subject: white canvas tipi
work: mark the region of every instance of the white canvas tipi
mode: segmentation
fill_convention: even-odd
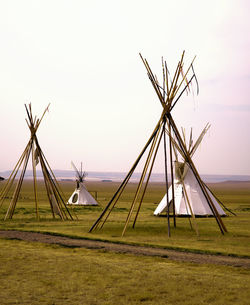
[[[171,185],[168,190],[168,194],[169,210],[173,212],[173,192],[174,194],[174,198],[175,214],[178,215],[189,216],[187,215],[204,216],[208,216],[213,215],[213,213],[207,202],[206,198],[198,182],[188,164],[184,159],[182,162],[175,161],[175,170],[174,189],[174,193]],[[188,152],[191,158],[201,142],[210,125],[207,125],[202,132],[200,136],[193,146],[192,139],[192,134],[191,132]],[[215,197],[205,184],[203,183],[212,201],[215,208],[220,216],[224,216],[226,215]],[[162,213],[167,210],[167,193],[165,195],[159,204],[154,212],[154,215],[158,215]],[[178,159],[177,152],[176,150],[180,151],[177,143],[172,139],[176,159]],[[183,138],[185,143],[185,137],[183,131]]]
[[[84,183],[84,178],[86,177],[86,173],[84,172],[82,172],[82,163],[81,165],[81,169],[79,172],[72,161],[72,166],[73,166],[76,172],[76,178],[77,186],[73,193],[69,199],[67,203],[67,204],[78,205],[98,205],[98,203],[88,191],[85,186]]]

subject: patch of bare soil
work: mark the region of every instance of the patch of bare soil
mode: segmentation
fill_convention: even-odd
[[[190,262],[200,264],[208,264],[225,265],[250,269],[250,258],[242,258],[218,255],[199,254],[195,253],[184,252],[173,250],[149,247],[143,246],[139,246],[124,244],[120,244],[109,242],[105,242],[92,240],[82,239],[76,239],[68,237],[50,235],[48,234],[20,231],[0,231],[0,238],[17,239],[26,241],[31,242],[38,242],[42,243],[55,244],[68,247],[72,247],[92,249],[99,249],[112,252],[119,253],[126,253],[136,255],[156,256],[161,257],[167,258],[171,260],[183,262]]]

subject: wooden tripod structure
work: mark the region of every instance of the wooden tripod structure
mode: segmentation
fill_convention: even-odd
[[[31,133],[29,141],[10,176],[0,194],[0,208],[9,193],[19,171],[21,169],[20,177],[19,177],[10,203],[5,216],[4,220],[12,219],[20,193],[24,178],[30,156],[32,157],[33,178],[33,182],[35,202],[36,214],[37,219],[40,219],[38,206],[37,185],[36,165],[40,162],[47,194],[49,201],[53,218],[57,215],[63,220],[73,220],[73,218],[65,203],[64,195],[50,166],[42,151],[37,138],[36,133],[45,114],[48,110],[49,104],[46,108],[41,118],[33,117],[32,112],[31,104],[25,106],[26,112],[28,117],[26,121]]]
[[[201,179],[187,150],[182,138],[172,117],[171,112],[184,92],[189,89],[192,81],[197,80],[194,72],[193,65],[194,58],[188,69],[184,73],[184,51],[178,64],[172,81],[171,82],[166,62],[162,60],[163,85],[161,86],[152,71],[146,59],[140,56],[145,67],[149,78],[163,108],[160,118],[155,127],[152,134],[130,170],[125,178],[99,217],[89,230],[90,233],[95,229],[102,228],[116,204],[135,170],[138,164],[148,147],[150,147],[139,182],[126,219],[122,235],[124,235],[131,218],[134,212],[133,229],[135,225],[146,191],[160,144],[163,138],[164,145],[165,167],[165,172],[167,203],[168,236],[170,236],[170,223],[169,210],[168,187],[167,144],[166,131],[167,129],[169,148],[171,180],[173,184],[172,149],[172,134],[174,135],[183,154],[187,163],[193,172],[212,211],[222,234],[227,231],[225,226],[208,193]],[[176,220],[175,213],[173,213],[174,225],[176,227]],[[197,84],[197,94],[198,92],[198,82]],[[173,201],[173,211],[175,210]]]

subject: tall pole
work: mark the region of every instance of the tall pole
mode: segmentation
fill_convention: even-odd
[[[178,142],[183,153],[196,179],[203,193],[212,212],[216,220],[222,234],[225,234],[223,233],[228,231],[227,230],[223,222],[222,221],[220,216],[209,195],[206,189],[203,184],[201,179],[192,161],[185,148],[185,146],[183,142],[176,126],[174,122],[170,113],[166,114],[168,115],[169,122],[172,127]]]
[[[173,166],[172,149],[171,131],[171,126],[169,124],[169,143],[170,157],[170,161],[171,175],[172,191],[172,198],[173,210],[174,226],[175,227],[176,227],[176,223],[175,206],[175,200],[174,183]]]
[[[168,179],[167,162],[167,158],[166,141],[166,133],[165,129],[166,123],[166,117],[164,117],[163,127],[164,133],[164,152],[165,170],[165,175],[166,191],[167,209],[167,214],[168,232],[168,237],[170,237],[171,236],[170,229],[169,209],[169,201],[168,184]]]
[[[28,162],[29,156],[31,151],[31,147],[32,143],[31,143],[27,151],[24,162],[22,171],[15,189],[12,200],[10,204],[4,219],[5,221],[7,218],[12,219],[16,205],[20,192],[24,177]]]
[[[145,178],[149,165],[154,151],[160,131],[160,128],[159,128],[154,138],[148,154],[141,176],[140,180],[135,193],[134,198],[131,205],[127,218],[125,224],[122,234],[123,237],[131,217],[140,192],[141,188]]]
[[[158,151],[162,138],[164,131],[163,127],[161,133],[161,134],[156,147],[153,158],[151,165],[146,182],[140,201],[136,214],[133,224],[133,229],[135,226],[135,224],[141,207],[146,191],[153,168],[154,164]]]
[[[32,140],[32,160],[33,176],[33,185],[34,189],[35,203],[36,212],[37,220],[41,219],[40,218],[39,215],[38,204],[37,191],[36,168],[35,151],[34,147],[34,143]]]
[[[144,154],[146,150],[156,135],[160,126],[160,124],[161,120],[160,120],[157,125],[154,131],[146,144],[138,157],[127,175],[107,205],[98,218],[92,226],[89,231],[90,232],[97,228],[98,225],[107,212],[108,212],[109,208],[112,210],[115,205],[117,201],[117,197],[120,196],[128,182],[130,178],[138,164],[140,160]],[[106,221],[107,217],[106,217],[104,222]],[[109,215],[111,211],[107,214]],[[115,202],[114,204],[112,203]]]

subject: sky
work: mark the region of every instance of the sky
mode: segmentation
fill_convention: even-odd
[[[0,101],[1,105],[0,118],[0,171],[13,169],[29,138],[29,130],[25,121],[25,103],[32,103],[33,113],[40,117],[47,106],[51,102],[49,110],[38,130],[37,135],[41,146],[50,164],[53,169],[71,169],[71,160],[78,165],[82,160],[85,171],[106,171],[125,172],[129,170],[151,134],[161,114],[162,108],[148,78],[144,67],[139,56],[139,51],[147,59],[154,73],[161,76],[161,56],[166,60],[171,74],[173,74],[183,50],[185,50],[185,69],[196,55],[194,66],[199,83],[200,92],[198,96],[184,95],[173,111],[172,115],[178,127],[184,127],[188,131],[193,128],[194,138],[198,136],[208,121],[212,126],[194,157],[194,161],[201,174],[250,175],[250,100],[250,22],[249,18],[250,2],[241,0],[181,1],[156,0],[152,1],[128,0],[85,1],[69,0],[29,0],[0,1]],[[154,171],[160,173],[164,171],[162,151],[156,162]],[[136,171],[141,170],[141,164]]]

